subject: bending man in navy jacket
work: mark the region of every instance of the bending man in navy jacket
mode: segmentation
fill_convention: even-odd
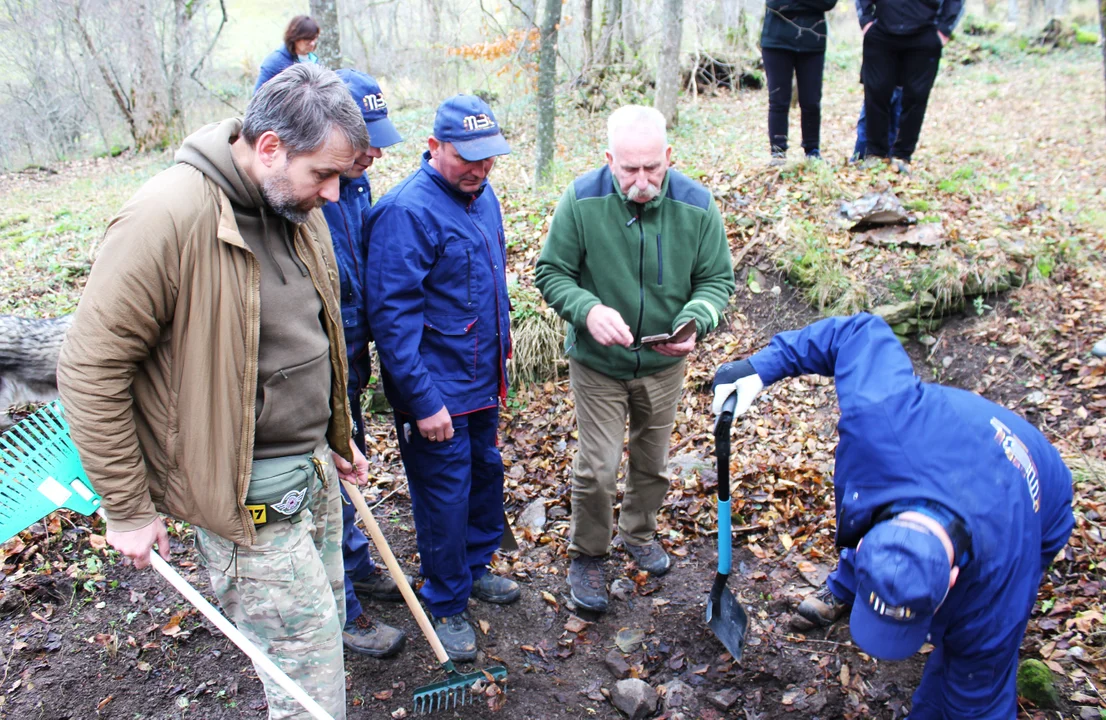
[[[814,373],[834,377],[841,413],[834,479],[838,546],[843,548],[840,563],[820,595],[834,614],[851,603],[850,631],[859,648],[880,659],[899,660],[916,653],[927,639],[935,645],[912,703],[911,720],[946,718],[1013,718],[1017,712],[1015,682],[1018,651],[1043,572],[1065,545],[1073,527],[1071,476],[1054,447],[1023,418],[971,392],[920,382],[896,336],[882,319],[865,314],[822,320],[802,330],[777,334],[767,348],[745,360],[722,365],[715,376],[715,408],[735,391],[738,397],[735,415],[746,411],[761,388],[782,378]]]
[[[383,156],[383,149],[401,142],[402,138],[388,118],[387,103],[375,78],[354,70],[344,69],[337,71],[363,115],[370,138],[370,148],[357,158],[349,174],[341,178],[339,201],[323,206],[337,260],[340,282],[342,318],[349,370],[348,395],[355,443],[362,453],[367,453],[361,398],[371,376],[370,333],[361,268],[365,265],[368,240],[364,227],[372,203],[371,188],[366,172],[376,159]],[[368,539],[356,524],[356,512],[344,489],[340,488],[343,499],[343,553],[347,618],[343,634],[344,646],[355,652],[375,657],[385,657],[395,654],[403,645],[406,636],[402,631],[374,620],[362,607],[358,594],[377,600],[401,601],[402,597],[393,579],[378,569],[370,556]]]
[[[370,213],[368,258],[365,270],[368,314],[380,359],[385,393],[394,409],[399,445],[409,484],[425,583],[420,590],[442,642],[453,661],[473,661],[476,655],[475,635],[466,611],[469,595],[488,602],[509,603],[519,598],[517,583],[488,573],[488,565],[503,535],[503,468],[497,441],[499,399],[507,397],[506,363],[510,350],[509,305],[505,273],[505,244],[500,205],[487,178],[498,156],[510,151],[489,106],[477,97],[458,95],[441,104],[421,167],[383,197]]]

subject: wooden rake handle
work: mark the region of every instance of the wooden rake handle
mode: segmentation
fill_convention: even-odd
[[[216,608],[209,602],[186,580],[154,550],[150,549],[150,564],[179,592],[199,610],[261,669],[270,676],[287,692],[294,698],[317,720],[335,720],[332,716],[315,701],[293,680],[276,665],[265,653],[246,637]],[[101,509],[97,512],[106,520],[105,512]]]
[[[396,583],[405,601],[419,625],[424,635],[430,644],[438,660],[443,666],[450,663],[450,659],[435,630],[404,574],[365,501],[359,488],[342,479],[342,483],[369,533],[391,576]]]

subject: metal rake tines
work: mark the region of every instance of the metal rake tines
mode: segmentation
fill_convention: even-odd
[[[444,688],[440,690],[428,692],[415,698],[414,707],[416,713],[427,714],[456,707],[474,702],[471,684],[456,688]]]

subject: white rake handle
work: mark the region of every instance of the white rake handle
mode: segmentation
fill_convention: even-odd
[[[212,605],[168,563],[155,551],[151,549],[150,558],[152,566],[244,652],[252,661],[269,675],[287,692],[291,695],[317,720],[335,720],[332,716],[315,701],[294,681],[285,673],[259,648],[248,639],[217,609]]]
[[[154,550],[150,549],[150,560],[153,567],[177,590],[198,609],[260,668],[273,678],[281,687],[293,697],[317,720],[335,720],[332,716],[315,701],[294,681],[285,673],[259,648],[241,633],[222,613],[209,602],[186,580]],[[98,510],[99,514],[106,519],[102,510]]]

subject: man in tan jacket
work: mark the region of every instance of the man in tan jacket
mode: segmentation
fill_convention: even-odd
[[[344,603],[338,476],[364,481],[368,464],[352,446],[346,394],[347,375],[336,266],[327,225],[318,207],[338,196],[339,178],[370,145],[364,120],[342,82],[333,72],[302,63],[273,79],[251,100],[244,117],[205,126],[183,141],[176,164],[146,183],[110,223],[58,363],[59,389],[82,461],[108,515],[108,543],[143,568],[154,545],[168,559],[168,536],[159,512],[196,525],[196,544],[224,612],[335,718],[346,717],[341,633]],[[308,717],[299,705],[263,674],[271,718]]]

